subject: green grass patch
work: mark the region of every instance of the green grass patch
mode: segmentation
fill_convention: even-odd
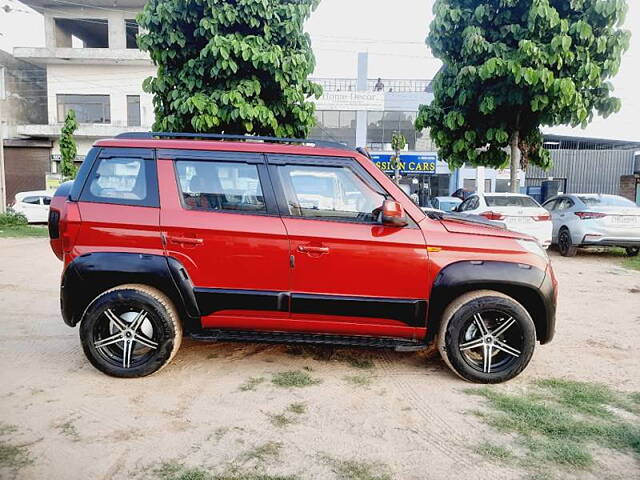
[[[257,446],[248,451],[243,454],[243,459],[248,460],[254,460],[258,462],[264,462],[269,458],[273,458],[278,456],[283,445],[281,442],[275,442],[271,441]]]
[[[332,458],[325,458],[329,464],[339,480],[391,480],[392,477],[385,465],[376,462],[372,463],[353,460],[344,460]]]
[[[631,269],[640,270],[640,255],[634,257],[630,257],[626,255],[625,249],[621,248],[612,248],[607,250],[614,256],[622,258],[622,265],[627,268]]]
[[[55,426],[61,434],[73,441],[76,442],[80,441],[80,437],[78,432],[72,420],[69,420],[65,422],[55,425]]]
[[[288,371],[284,372],[280,372],[272,376],[272,383],[277,386],[283,388],[301,388],[318,384],[322,382],[322,380],[313,378],[306,371]]]
[[[16,225],[14,226],[0,226],[0,238],[19,237],[48,237],[48,229],[44,226]]]
[[[152,471],[154,477],[159,480],[299,480],[298,477],[290,476],[272,475],[260,472],[252,471],[243,471],[235,469],[230,472],[216,474],[206,468],[200,467],[188,467],[181,463],[174,461],[169,461],[163,463]]]
[[[265,381],[265,377],[251,377],[240,386],[239,389],[241,391],[255,391],[257,386]]]
[[[490,460],[499,461],[504,461],[511,460],[514,456],[512,452],[506,448],[498,445],[493,444],[489,442],[483,442],[474,449],[474,452],[479,455]]]
[[[366,387],[372,384],[372,379],[371,375],[361,374],[356,375],[348,375],[343,377],[343,380],[355,386],[362,387]]]
[[[577,471],[589,468],[595,462],[591,452],[595,446],[623,451],[640,456],[640,428],[636,422],[631,423],[620,415],[620,408],[637,415],[638,410],[630,398],[603,385],[557,379],[548,379],[535,382],[528,390],[518,393],[506,393],[499,387],[486,387],[467,389],[466,393],[481,396],[486,400],[490,411],[480,413],[478,417],[501,432],[518,434],[519,442],[526,454],[519,456],[513,453],[511,460],[535,472],[541,472],[549,463],[568,470]],[[476,453],[490,459],[501,460],[502,454],[485,443],[476,449]]]
[[[290,404],[287,409],[288,411],[298,415],[304,414],[306,411],[306,404],[302,402],[296,402],[291,404]]]
[[[4,478],[3,472],[10,472],[12,477],[17,476],[18,471],[34,462],[26,445],[19,445],[7,438],[10,435],[17,432],[17,427],[10,425],[0,423],[0,478]]]

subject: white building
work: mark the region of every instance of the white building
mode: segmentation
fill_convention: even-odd
[[[83,156],[96,139],[113,136],[124,131],[149,130],[153,122],[153,112],[151,96],[142,92],[142,81],[156,71],[147,54],[137,49],[135,38],[138,32],[138,27],[134,19],[145,3],[141,0],[125,0],[116,2],[105,0],[94,0],[82,2],[91,6],[74,6],[71,1],[62,3],[51,0],[23,0],[27,5],[44,15],[45,37],[45,48],[14,48],[14,57],[45,67],[47,76],[48,121],[46,125],[19,125],[16,130],[18,135],[53,139],[53,157],[59,154],[58,136],[67,111],[73,108],[80,124],[76,134],[79,155]]]

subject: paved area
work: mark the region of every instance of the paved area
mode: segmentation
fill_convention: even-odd
[[[473,453],[473,447],[493,433],[469,411],[483,407],[481,398],[461,393],[468,385],[450,372],[439,358],[426,358],[424,354],[350,350],[302,351],[281,346],[185,343],[172,364],[153,377],[131,380],[111,379],[92,368],[82,353],[77,330],[64,326],[59,313],[58,287],[62,264],[51,253],[46,239],[0,239],[0,423],[18,428],[0,438],[28,449],[32,462],[18,471],[0,470],[0,477],[31,479],[87,479],[155,478],[154,468],[162,461],[174,461],[221,471],[236,468],[313,479],[337,479],[330,462],[351,460],[386,466],[393,479],[416,479],[523,478],[524,471],[488,462]],[[516,390],[536,379],[554,377],[601,382],[625,392],[640,391],[640,348],[640,272],[624,269],[614,256],[587,253],[571,259],[552,256],[561,287],[556,339],[550,345],[538,347],[526,372],[503,388]],[[605,451],[594,469],[571,478],[638,478],[638,461],[624,455],[609,456]],[[274,374],[291,370],[302,370],[321,382],[304,388],[284,389],[271,383]],[[292,402],[306,405],[303,414],[287,411]],[[372,369],[357,368],[358,359],[372,362]],[[264,445],[276,446],[277,455],[264,454]]]

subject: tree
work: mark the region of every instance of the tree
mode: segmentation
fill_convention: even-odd
[[[620,28],[627,10],[625,0],[436,0],[434,7],[435,18],[426,41],[432,52],[445,63],[434,79],[434,99],[430,106],[421,106],[416,122],[417,129],[429,127],[440,154],[452,167],[459,167],[464,163],[499,168],[505,167],[511,158],[511,183],[513,191],[518,191],[517,170],[529,162],[546,169],[552,165],[548,150],[544,149],[540,126],[565,124],[586,126],[596,112],[605,117],[620,110],[620,100],[611,96],[614,87],[606,80],[617,74],[623,52],[628,48],[631,33]]]
[[[391,146],[394,151],[393,161],[394,171],[394,181],[399,185],[401,177],[400,170],[400,152],[406,147],[407,141],[405,136],[399,132],[392,133]]]
[[[316,65],[308,34],[303,32],[303,24],[320,0],[246,0],[231,2],[224,0],[149,0],[137,20],[145,32],[138,37],[138,44],[141,49],[149,52],[152,60],[158,68],[156,76],[145,80],[143,87],[146,92],[152,93],[156,118],[154,129],[165,131],[210,132],[306,137],[314,123],[314,104],[307,100],[312,96],[320,97],[322,88],[307,78]]]
[[[61,156],[60,170],[63,180],[74,179],[77,173],[77,168],[74,163],[77,155],[77,146],[73,136],[78,127],[78,123],[76,119],[75,113],[72,109],[67,112],[64,123],[61,130],[60,140],[59,140]]]

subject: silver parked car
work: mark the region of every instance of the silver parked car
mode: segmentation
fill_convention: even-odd
[[[567,194],[554,197],[545,202],[543,206],[550,212],[553,224],[552,243],[558,245],[561,255],[566,256],[575,256],[578,247],[599,246],[605,246],[624,247],[628,256],[636,256],[640,251],[640,207],[628,199],[614,195],[588,194]]]

